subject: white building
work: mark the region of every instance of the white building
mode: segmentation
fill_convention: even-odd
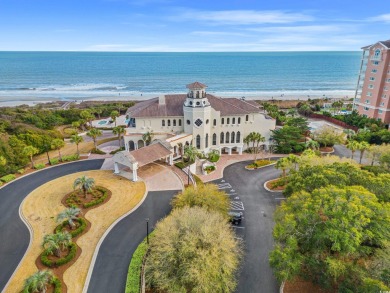
[[[266,145],[269,140],[271,132],[275,127],[275,120],[268,116],[255,101],[249,101],[233,98],[220,98],[206,93],[207,86],[198,82],[187,85],[188,94],[165,95],[137,103],[127,111],[127,126],[124,138],[126,150],[131,151],[146,146],[142,136],[148,132],[153,132],[153,139],[161,140],[169,143],[173,151],[173,157],[179,157],[185,145],[193,145],[205,153],[212,149],[216,149],[221,152],[230,154],[234,152],[241,154],[245,147],[243,140],[250,132],[260,132],[266,139]]]

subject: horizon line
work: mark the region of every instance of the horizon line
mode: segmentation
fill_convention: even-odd
[[[274,52],[283,53],[288,52],[292,53],[297,52],[361,52],[361,48],[360,50],[277,50],[269,51],[271,50],[261,51],[112,51],[106,50],[108,51],[80,50],[0,50],[0,53],[7,52],[45,52],[76,53],[276,53]]]

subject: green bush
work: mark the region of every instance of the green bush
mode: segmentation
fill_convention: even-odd
[[[221,155],[212,153],[208,155],[208,159],[209,161],[214,163],[219,161],[220,157],[220,156]]]
[[[16,173],[20,174],[24,174],[25,173],[25,169],[20,169],[16,171],[18,172]]]
[[[108,190],[104,188],[98,187],[96,187],[96,191],[97,190],[103,193],[102,194],[102,195],[94,200],[91,201],[87,203],[83,204],[84,209],[85,208],[88,208],[99,204],[105,201],[105,200],[108,196]]]
[[[215,166],[211,166],[213,165],[209,166],[208,166],[203,169],[207,172],[207,174],[215,170],[216,169]]]
[[[50,158],[50,163],[51,165],[55,165],[59,163],[59,159],[57,158],[52,158],[51,160]]]
[[[129,268],[127,276],[125,293],[139,293],[140,291],[140,284],[141,272],[143,260],[148,250],[148,245],[146,241],[146,239],[144,239],[139,245],[133,254],[129,267]],[[153,232],[148,236],[152,238]]]
[[[53,277],[52,282],[51,282],[54,286],[54,293],[62,293],[62,285],[61,281],[56,277]]]
[[[254,163],[254,164],[257,168],[261,167],[266,166],[272,163],[273,162],[271,162],[268,160],[256,160]]]
[[[37,164],[33,167],[37,170],[39,170],[45,168],[45,164],[41,163]]]
[[[15,179],[17,177],[13,174],[8,174],[10,175],[6,175],[0,178],[1,181],[5,183],[7,183]]]
[[[203,182],[197,175],[193,174],[192,175],[197,185],[200,185],[205,184]]]
[[[110,152],[111,155],[113,155],[117,153],[118,152],[125,150],[125,149],[126,148],[122,147],[120,148],[119,148],[116,150]]]
[[[104,155],[107,154],[99,149],[96,148],[92,150],[91,153],[96,154]]]
[[[254,163],[252,163],[246,166],[246,167],[250,169],[256,169],[257,167],[258,166]]]
[[[385,168],[381,166],[362,166],[361,169],[364,170],[374,173],[376,175],[388,173],[390,172]]]
[[[79,227],[73,230],[69,230],[69,232],[73,238],[79,235],[86,229],[87,225],[87,223],[85,219],[83,218],[79,218],[74,221],[79,223]],[[58,233],[63,231],[64,227],[68,226],[68,221],[65,221],[63,222],[55,228],[55,233]]]
[[[179,162],[175,163],[175,166],[181,169],[185,168],[186,166],[187,165],[183,162]]]
[[[65,264],[71,261],[76,255],[77,250],[77,246],[75,243],[71,243],[68,247],[69,251],[68,255],[65,256],[56,260],[50,260],[48,257],[49,253],[46,249],[41,255],[41,262],[46,266],[51,268],[53,267],[57,267]]]
[[[283,177],[271,183],[272,190],[273,189],[279,187],[284,186],[288,184],[288,179],[287,177]]]
[[[74,155],[70,155],[62,156],[62,162],[67,162],[74,161],[79,159],[79,155],[75,154]]]

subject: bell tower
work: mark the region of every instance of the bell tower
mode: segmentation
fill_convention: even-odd
[[[194,82],[186,86],[188,90],[187,96],[183,106],[184,118],[184,130],[185,132],[193,135],[193,145],[197,148],[202,151],[208,151],[210,144],[211,137],[210,132],[211,106],[207,98],[206,91],[207,86],[199,82]]]

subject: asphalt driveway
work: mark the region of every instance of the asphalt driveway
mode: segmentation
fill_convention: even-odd
[[[100,169],[104,159],[81,161],[58,166],[32,174],[11,183],[0,189],[0,280],[0,291],[2,291],[21,260],[28,247],[30,236],[29,232],[26,226],[19,217],[19,207],[23,200],[28,194],[39,186],[56,178],[77,172],[83,171]]]
[[[157,221],[166,216],[170,211],[170,199],[179,191],[160,191],[158,192],[149,192],[146,199],[139,208],[122,220],[110,231],[100,247],[99,251],[88,288],[88,292],[95,293],[121,293],[125,292],[125,288],[128,269],[131,258],[138,245],[146,236],[146,223],[145,219],[149,217],[149,227],[151,232]]]
[[[269,264],[269,253],[273,248],[273,244],[272,230],[274,225],[273,214],[276,207],[284,198],[281,193],[274,193],[266,191],[263,187],[263,183],[278,176],[281,173],[272,166],[253,171],[245,170],[244,167],[249,162],[241,162],[229,166],[225,168],[223,178],[213,182],[226,191],[230,196],[232,201],[231,208],[235,211],[242,212],[244,218],[241,224],[234,228],[238,237],[242,239],[244,243],[245,254],[239,277],[237,292],[242,293],[264,292],[267,293],[279,292],[279,285],[273,274]]]

